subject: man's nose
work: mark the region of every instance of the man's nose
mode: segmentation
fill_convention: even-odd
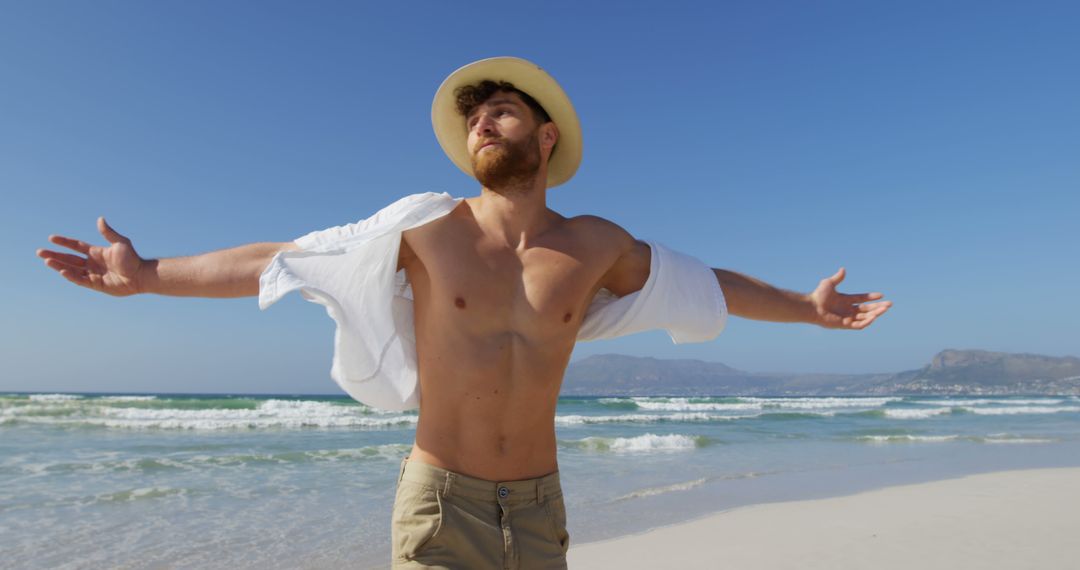
[[[474,128],[478,134],[489,134],[494,132],[495,123],[489,115],[482,113],[478,118]]]

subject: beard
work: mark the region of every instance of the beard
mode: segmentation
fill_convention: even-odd
[[[531,187],[540,167],[540,152],[538,144],[538,131],[534,131],[530,137],[513,144],[501,138],[499,146],[482,152],[472,154],[471,161],[475,178],[486,188],[499,193],[516,189],[526,189]]]

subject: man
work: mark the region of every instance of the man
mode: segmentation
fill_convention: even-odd
[[[99,218],[98,229],[111,244],[107,249],[53,235],[50,240],[83,256],[39,250],[47,265],[74,283],[113,295],[144,293],[214,297],[259,295],[263,307],[295,288],[326,307],[338,324],[333,377],[354,397],[374,405],[405,408],[421,403],[414,447],[401,466],[392,522],[394,568],[564,568],[569,541],[558,473],[554,419],[562,378],[576,340],[616,336],[649,328],[667,328],[677,342],[708,340],[720,332],[726,312],[751,319],[811,323],[830,328],[864,329],[892,305],[878,293],[847,295],[836,292],[843,269],[803,296],[730,271],[705,268],[697,260],[635,238],[613,222],[594,216],[564,217],[546,207],[546,190],[573,177],[581,157],[581,134],[573,107],[555,80],[533,64],[516,58],[492,58],[464,66],[446,79],[436,95],[432,113],[436,135],[452,161],[482,184],[480,196],[455,200],[432,194],[409,196],[358,223],[316,232],[289,243],[259,243],[187,258],[143,260],[129,242]]]

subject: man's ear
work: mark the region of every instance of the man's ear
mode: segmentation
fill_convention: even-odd
[[[541,126],[539,139],[542,149],[549,152],[556,144],[559,135],[558,130],[554,122],[549,121]]]
[[[547,150],[553,148],[558,140],[558,128],[553,122],[549,121],[540,126],[540,148]]]

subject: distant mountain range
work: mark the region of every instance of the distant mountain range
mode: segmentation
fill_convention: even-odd
[[[867,374],[809,374],[755,373],[738,370],[721,363],[687,359],[661,359],[614,354],[594,355],[571,364],[565,374],[562,395],[582,395],[638,396],[769,395],[778,396],[853,395],[1080,395],[1080,358],[992,352],[977,350],[944,350],[933,357],[929,364],[920,369],[893,373]]]

